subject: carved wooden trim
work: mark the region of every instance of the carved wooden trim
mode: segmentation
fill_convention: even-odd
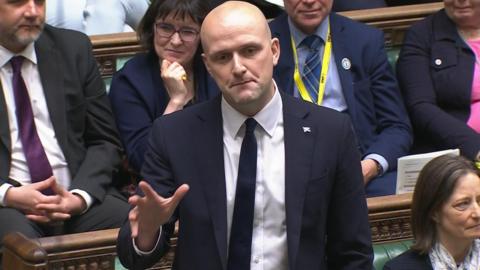
[[[18,233],[9,234],[4,240],[4,256],[3,261],[4,269],[29,270],[53,270],[71,270],[90,269],[113,270],[116,253],[116,241],[119,229],[106,230],[36,239],[29,239]],[[373,243],[380,243],[412,238],[410,223],[410,208],[412,194],[404,194],[372,198],[368,198],[367,202]],[[164,270],[170,269],[173,261],[177,238],[175,237],[171,239],[172,249],[160,262],[151,269]]]
[[[411,224],[411,213],[410,209],[411,207],[412,193],[407,194],[384,196],[380,197],[368,198],[367,203],[369,211],[369,219],[372,236],[372,242],[375,243],[390,242],[403,239],[412,239]]]

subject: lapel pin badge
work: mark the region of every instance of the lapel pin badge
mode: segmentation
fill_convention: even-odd
[[[303,132],[306,133],[310,133],[311,132],[311,128],[309,127],[303,127]]]
[[[343,58],[341,62],[342,66],[345,70],[349,70],[351,67],[351,61],[347,58]]]

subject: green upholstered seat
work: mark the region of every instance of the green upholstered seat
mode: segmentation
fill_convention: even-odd
[[[373,244],[374,256],[374,266],[376,270],[382,270],[386,262],[395,257],[408,250],[414,241],[411,240],[403,240],[399,241],[379,244]]]
[[[396,62],[398,59],[399,54],[400,50],[400,46],[394,46],[392,47],[387,47],[387,57],[388,61],[392,67],[395,72]]]
[[[408,250],[412,243],[412,240],[403,240],[399,241],[387,243],[377,244],[373,244],[374,256],[374,266],[376,270],[382,270],[385,263],[389,260],[397,256],[407,250]],[[115,260],[115,270],[126,270],[121,264],[117,257]]]
[[[130,55],[128,56],[119,57],[116,59],[115,70],[116,71],[117,71],[122,68],[127,61],[133,57]],[[112,79],[112,77],[110,76],[105,76],[104,74],[103,79],[103,80],[105,84],[107,93],[109,92]]]

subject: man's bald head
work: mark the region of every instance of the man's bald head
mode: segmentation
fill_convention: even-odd
[[[272,76],[273,72],[273,66],[277,64],[280,51],[278,38],[272,39],[268,24],[262,12],[255,6],[245,2],[235,1],[229,1],[214,9],[206,16],[201,29],[201,38],[204,51],[202,56],[207,69],[217,83],[226,101],[239,112],[248,116],[253,116],[263,108],[273,96],[275,92]]]
[[[201,31],[201,36],[202,44],[204,49],[208,49],[208,41],[210,40],[210,36],[226,29],[238,28],[247,29],[261,29],[264,33],[266,38],[270,40],[271,38],[271,33],[266,18],[259,8],[249,3],[242,1],[226,1],[226,2],[218,6],[209,13],[205,18],[202,24]]]

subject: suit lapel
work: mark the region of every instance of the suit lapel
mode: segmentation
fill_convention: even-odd
[[[0,90],[2,90],[0,94],[0,139],[3,144],[10,154],[11,150],[11,145],[10,132],[9,125],[8,114],[6,106],[6,102],[4,98],[3,89],[3,87],[0,80]]]
[[[308,120],[309,111],[307,106],[299,106],[301,101],[294,100],[294,98],[286,95],[282,95],[283,104],[284,120],[285,152],[285,194],[287,229],[288,259],[289,257],[289,269],[294,269],[295,262],[297,256],[301,230],[304,201],[307,184],[311,174],[312,163],[315,133],[313,126]]]
[[[62,61],[61,57],[54,47],[51,41],[43,34],[35,44],[35,48],[38,61],[38,67],[43,88],[50,118],[51,119],[57,140],[61,148],[65,151],[67,144],[67,136],[65,100],[65,94],[62,74],[64,73],[61,65]]]
[[[202,110],[197,114],[200,120],[200,127],[196,136],[196,146],[198,150],[196,159],[201,177],[204,197],[205,196],[212,221],[215,238],[223,269],[226,269],[227,261],[227,224],[226,191],[223,152],[223,130],[220,100],[221,102],[221,94],[215,99],[208,103],[208,109]]]
[[[343,92],[348,108],[349,112],[355,112],[355,101],[352,82],[353,82],[351,71],[354,64],[352,58],[349,54],[347,48],[344,46],[347,44],[351,44],[351,40],[348,40],[348,35],[342,33],[345,29],[343,23],[338,19],[338,15],[332,13],[330,16],[330,20],[332,40],[332,46],[336,64]],[[350,61],[351,67],[347,69],[343,67],[342,63],[344,59]],[[354,113],[351,117],[355,117]]]

